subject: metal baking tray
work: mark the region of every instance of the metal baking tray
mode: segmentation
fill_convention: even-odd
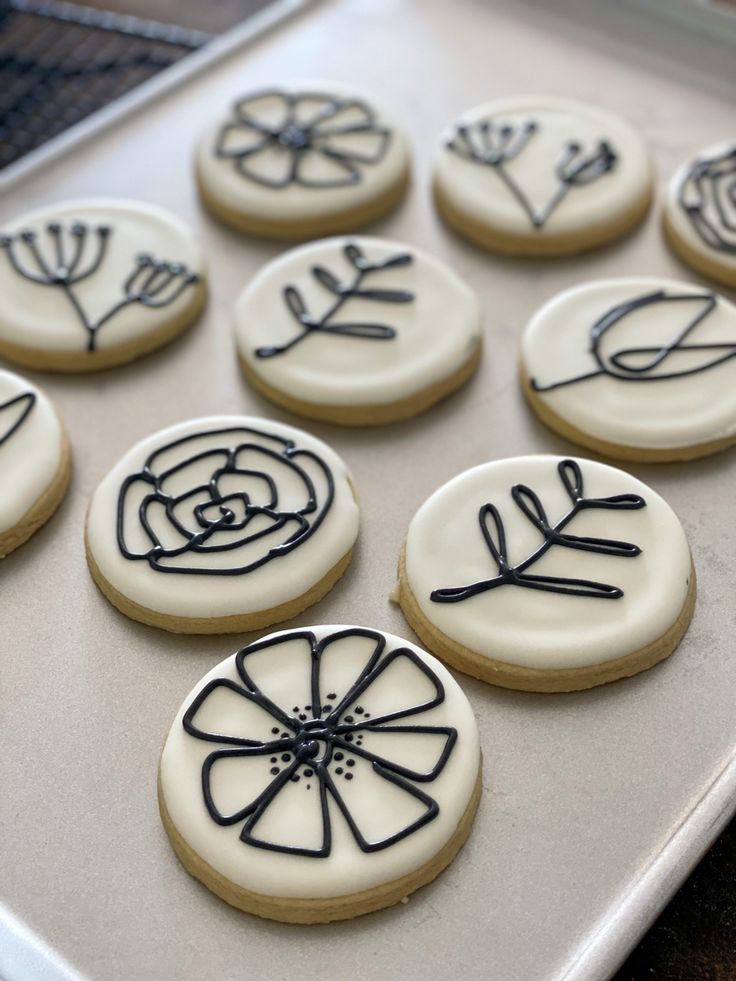
[[[417,506],[444,480],[481,461],[528,452],[580,452],[538,425],[524,404],[515,374],[520,330],[534,310],[556,291],[587,279],[635,272],[695,279],[663,245],[656,209],[640,232],[588,257],[543,262],[500,259],[472,248],[441,227],[429,201],[429,169],[436,135],[458,112],[488,97],[544,90],[587,98],[627,116],[650,140],[663,181],[683,156],[732,132],[733,51],[618,4],[538,4],[360,1],[323,3],[243,52],[237,49],[96,133],[16,173],[0,204],[0,221],[45,202],[83,195],[133,196],[168,207],[199,230],[210,258],[212,298],[203,322],[169,347],[130,366],[86,377],[33,375],[54,400],[70,431],[75,468],[72,490],[53,521],[0,567],[0,714],[4,744],[0,768],[0,899],[10,912],[0,920],[0,975],[10,979],[67,977],[77,971],[95,979],[254,978],[528,981],[608,978],[730,816],[736,802],[736,663],[733,626],[736,528],[733,452],[685,465],[631,467],[675,507],[691,540],[699,581],[699,599],[691,629],[675,656],[644,675],[582,694],[547,696],[499,690],[459,676],[479,718],[485,763],[485,792],[470,841],[449,869],[403,905],[345,924],[307,928],[269,923],[234,911],[189,877],[175,859],[158,819],[155,789],[158,750],[181,700],[203,673],[251,637],[177,637],[128,621],[100,596],[86,569],[82,540],[85,507],[98,481],[129,446],[158,427],[201,414],[246,412],[300,423],[252,393],[239,374],[232,341],[231,307],[242,286],[281,247],[240,237],[212,222],[198,206],[191,174],[192,143],[214,109],[249,87],[282,78],[324,76],[362,87],[391,108],[408,130],[416,151],[414,184],[404,205],[374,228],[377,234],[420,245],[444,259],[478,291],[485,310],[486,352],[479,375],[460,393],[415,421],[363,432],[305,423],[344,456],[354,475],[363,507],[362,536],[351,568],[329,596],[295,622],[357,622],[410,636],[399,610],[388,603],[401,539]]]

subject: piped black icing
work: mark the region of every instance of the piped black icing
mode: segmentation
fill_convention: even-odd
[[[712,249],[731,255],[736,255],[736,145],[714,156],[695,159],[679,185],[677,199],[679,205],[687,216],[693,228],[704,243]]]
[[[232,160],[237,171],[244,177],[267,188],[278,190],[294,184],[310,189],[329,189],[354,185],[362,180],[361,167],[378,164],[386,154],[391,138],[391,130],[378,124],[374,110],[361,100],[320,93],[290,92],[274,89],[257,92],[236,102],[233,108],[234,118],[223,125],[218,132],[214,148],[215,157]],[[280,108],[279,119],[257,117],[255,103],[273,99]],[[321,158],[321,165],[331,167],[332,175],[319,178],[307,174],[309,158],[315,154]],[[273,164],[281,167],[282,174],[270,175],[267,166],[258,170],[258,159],[262,164],[269,154]],[[346,146],[340,139],[361,137],[366,145],[361,149]],[[349,118],[340,123],[342,115]]]
[[[355,298],[390,303],[405,303],[414,300],[414,294],[410,291],[384,288],[370,289],[363,286],[364,279],[373,273],[405,266],[412,262],[412,256],[407,253],[397,254],[381,262],[373,263],[369,262],[360,248],[352,242],[344,245],[343,254],[356,273],[351,282],[342,282],[325,267],[318,265],[311,267],[312,276],[336,298],[319,318],[312,316],[308,309],[302,293],[293,285],[287,285],[283,291],[284,302],[301,329],[300,333],[283,345],[257,348],[254,355],[259,358],[269,358],[286,352],[316,332],[343,337],[374,340],[390,340],[396,336],[396,330],[391,326],[373,323],[343,321],[335,322],[334,318],[348,301]]]
[[[517,123],[498,123],[486,118],[472,125],[458,124],[453,137],[446,142],[448,149],[469,161],[493,169],[525,212],[534,230],[541,230],[571,189],[589,184],[613,170],[618,158],[608,141],[600,140],[594,150],[586,154],[579,142],[570,140],[565,144],[554,167],[559,186],[545,206],[537,210],[523,189],[505,167],[520,155],[542,126],[538,121],[530,119]]]
[[[663,289],[626,301],[611,308],[596,321],[590,331],[590,352],[598,367],[594,370],[542,386],[534,379],[530,379],[533,390],[540,392],[550,391],[603,375],[625,382],[664,381],[701,373],[736,356],[736,341],[711,342],[706,344],[685,344],[684,342],[712,312],[717,304],[717,298],[709,292],[697,292],[682,294],[669,294]],[[693,302],[699,303],[697,311],[668,345],[627,347],[604,356],[601,347],[605,335],[631,313],[657,304]],[[660,367],[678,354],[686,354],[690,358],[702,354],[707,358],[700,364],[676,371],[659,371]]]
[[[431,594],[431,600],[440,603],[460,602],[485,591],[508,585],[590,598],[617,599],[624,595],[623,590],[613,585],[590,580],[529,574],[525,572],[555,545],[598,554],[634,558],[642,551],[637,545],[622,541],[564,534],[563,530],[581,510],[598,509],[632,510],[646,507],[646,501],[637,494],[622,494],[604,498],[585,498],[583,490],[583,477],[579,464],[571,459],[563,459],[557,466],[559,477],[572,502],[572,508],[552,526],[537,494],[528,485],[516,484],[511,489],[512,500],[524,515],[539,531],[543,539],[538,548],[517,565],[511,565],[508,560],[505,528],[499,511],[491,502],[483,504],[478,515],[482,534],[499,573],[491,578],[460,587],[436,589]]]
[[[436,818],[440,805],[416,784],[433,782],[447,764],[457,739],[457,730],[447,726],[396,723],[428,712],[445,701],[444,686],[433,670],[412,649],[402,646],[386,652],[386,640],[380,632],[358,627],[341,629],[319,640],[310,630],[296,630],[253,643],[236,654],[237,683],[227,678],[216,678],[205,685],[185,711],[181,725],[191,737],[229,746],[207,755],[202,768],[202,795],[209,815],[217,824],[225,826],[244,822],[239,838],[245,843],[260,849],[318,858],[328,857],[332,846],[332,822],[329,800],[339,809],[361,851],[368,853],[383,850],[406,838]],[[423,808],[420,814],[398,831],[384,837],[371,839],[361,828],[363,815],[347,804],[340,782],[360,781],[360,761],[369,765],[373,773],[413,798]],[[272,842],[259,834],[259,822],[282,790],[302,776],[317,785],[321,812],[321,844],[314,848]],[[249,658],[265,650],[278,660],[282,644],[293,649],[294,640],[309,644],[310,705],[283,708],[261,691],[249,673]],[[270,731],[281,735],[271,742],[199,729],[195,718],[205,702],[222,688],[257,706],[277,723]],[[284,764],[268,771],[273,778],[261,793],[233,813],[223,814],[216,804],[212,783],[212,769],[223,759],[259,757],[268,762],[275,754]],[[321,662],[330,645],[351,638],[366,639],[375,645],[362,670],[341,698],[332,692],[322,695]],[[373,733],[391,733],[444,738],[434,766],[426,770],[414,770],[363,747],[363,738]],[[371,705],[371,686],[381,678],[386,685],[393,666],[398,666],[402,685],[406,683],[406,672],[410,665],[429,686],[431,695],[419,704],[412,704],[411,690],[406,690],[407,707],[367,718],[364,705]],[[358,700],[363,713],[356,719],[355,714]],[[337,701],[323,705],[323,698]]]
[[[319,529],[332,505],[335,491],[333,475],[326,462],[313,451],[297,446],[293,440],[247,426],[197,432],[162,445],[146,457],[142,470],[127,477],[120,487],[117,509],[117,539],[120,552],[128,560],[144,560],[157,572],[217,576],[244,575],[297,549]],[[130,494],[140,498],[136,526],[132,530],[126,517],[126,498]],[[189,475],[189,468],[206,460],[209,476],[204,482]],[[288,507],[280,503],[282,492],[278,481],[291,480]],[[144,550],[128,544],[142,532],[151,545]],[[249,551],[224,564],[222,556],[240,549]],[[301,506],[293,506],[298,493]]]
[[[106,223],[92,226],[85,222],[75,221],[68,225],[55,221],[45,226],[45,248],[40,247],[38,231],[28,229],[15,234],[0,236],[0,247],[5,253],[12,269],[25,279],[40,286],[57,288],[67,299],[87,334],[87,351],[94,352],[97,346],[97,336],[101,328],[124,309],[136,303],[155,310],[170,305],[189,287],[198,281],[198,277],[185,264],[158,260],[144,252],[136,258],[128,275],[122,284],[122,296],[101,316],[93,319],[85,308],[75,288],[96,274],[103,267],[114,228]]]
[[[35,393],[28,391],[15,396],[0,404],[0,447],[8,441],[13,434],[19,430],[35,406],[37,399]],[[8,413],[11,417],[16,416],[7,428],[2,429],[2,417]],[[19,415],[17,409],[12,412],[14,406],[21,406]]]

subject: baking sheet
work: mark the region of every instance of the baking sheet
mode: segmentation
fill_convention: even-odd
[[[353,471],[363,506],[362,536],[353,563],[331,595],[294,622],[358,622],[410,636],[399,611],[388,603],[399,545],[414,510],[440,483],[481,461],[526,452],[580,452],[539,425],[526,409],[516,379],[517,339],[526,320],[549,295],[585,279],[636,272],[697,280],[664,248],[655,211],[634,237],[588,257],[548,262],[506,260],[477,251],[442,228],[429,202],[429,167],[436,135],[458,112],[486,98],[539,90],[587,98],[626,116],[649,136],[663,180],[685,155],[732,132],[733,52],[633,13],[620,5],[560,4],[544,11],[512,3],[355,0],[325,3],[245,53],[232,57],[16,184],[0,203],[0,222],[36,205],[80,195],[128,195],[169,207],[199,230],[210,256],[212,299],[205,319],[179,342],[133,365],[88,377],[31,376],[48,390],[69,428],[75,456],[74,484],[57,517],[0,567],[0,722],[4,739],[0,771],[0,899],[82,974],[98,979],[261,978],[527,981],[608,977],[730,815],[736,789],[734,606],[736,515],[733,452],[690,464],[630,467],[674,505],[691,540],[699,581],[699,601],[690,631],[673,659],[636,678],[582,694],[547,696],[500,691],[458,675],[480,720],[486,792],[469,843],[449,869],[405,904],[347,924],[307,928],[259,921],[229,908],[182,871],[160,826],[155,799],[156,763],[162,740],[183,697],[205,672],[251,636],[179,638],[126,620],[103,599],[87,574],[82,545],[84,509],[98,481],[129,446],[155,429],[199,414],[248,412],[302,424],[252,393],[239,375],[232,345],[230,310],[241,287],[280,247],[248,240],[217,226],[198,207],[191,177],[191,144],[213,109],[249,87],[282,78],[322,76],[352,83],[383,101],[406,126],[416,151],[414,187],[398,212],[376,225],[374,233],[418,244],[449,262],[481,295],[486,315],[486,355],[478,376],[458,395],[417,420],[368,432],[303,423],[342,454]]]

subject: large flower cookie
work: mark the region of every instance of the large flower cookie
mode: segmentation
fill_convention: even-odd
[[[160,762],[159,797],[163,821],[175,850],[188,870],[229,903],[265,917],[296,922],[319,922],[350,917],[392,904],[436,876],[452,859],[468,835],[480,792],[480,755],[475,720],[464,694],[446,669],[423,650],[395,636],[362,627],[322,626],[276,633],[246,647],[210,671],[184,701],[166,741]]]
[[[673,177],[668,186],[663,215],[665,231],[670,244],[685,262],[699,272],[731,288],[736,288],[736,139],[706,148],[680,168]]]
[[[650,462],[694,459],[736,444],[736,306],[705,287],[663,279],[633,277],[590,282],[554,296],[536,313],[525,330],[522,342],[521,373],[525,394],[542,421],[566,437],[600,452],[624,459]]]
[[[23,543],[48,520],[61,502],[68,486],[70,471],[70,450],[64,429],[51,403],[41,390],[22,377],[7,371],[0,371],[0,559]]]
[[[64,372],[92,371],[129,361],[168,343],[198,317],[207,296],[203,253],[190,231],[176,217],[145,203],[110,199],[88,199],[53,205],[22,217],[0,231],[0,355],[32,367]]]
[[[328,446],[306,433],[269,420],[244,417],[213,417],[183,423],[148,437],[128,452],[101,483],[93,497],[87,523],[87,548],[91,570],[100,588],[117,607],[133,618],[179,632],[220,632],[253,629],[291,617],[322,597],[342,574],[349,560],[358,529],[358,508],[345,465]]]
[[[546,96],[534,97],[525,96],[484,104],[466,112],[443,134],[434,174],[434,196],[440,214],[456,231],[487,249],[506,253],[543,256],[571,253],[598,247],[630,231],[643,219],[651,203],[653,174],[648,152],[637,134],[624,120],[586,103]]]
[[[453,666],[495,685],[537,691],[569,691],[587,688],[640,672],[672,654],[688,627],[695,601],[695,575],[684,531],[672,509],[656,492],[626,472],[597,462],[528,455],[489,463],[467,470],[436,491],[418,510],[410,525],[400,561],[396,598],[412,627],[430,650]]]
[[[323,240],[293,249],[269,264],[248,284],[235,305],[236,341],[242,370],[253,385],[276,402],[300,414],[345,425],[368,425],[406,418],[424,410],[459,387],[475,369],[480,358],[481,332],[479,304],[473,292],[444,264],[416,248],[381,239],[353,236]]]
[[[274,238],[309,238],[333,232],[349,231],[372,220],[394,206],[404,193],[408,181],[409,155],[406,141],[394,122],[365,98],[347,90],[341,85],[290,82],[248,93],[234,101],[228,114],[211,125],[199,142],[196,159],[198,185],[203,202],[217,218],[247,233]]]

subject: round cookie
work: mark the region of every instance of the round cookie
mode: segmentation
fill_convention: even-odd
[[[92,499],[87,519],[86,540],[88,563],[97,585],[118,610],[141,622],[182,633],[220,633],[253,630],[293,617],[323,597],[340,577],[349,562],[358,532],[358,507],[347,468],[334,451],[308,433],[270,420],[240,416],[217,416],[187,421],[150,435],[126,453],[99,485]]]
[[[494,461],[464,472],[433,493],[412,519],[400,561],[398,584],[393,597],[426,647],[455,668],[501,687],[543,692],[576,691],[635,674],[671,655],[689,626],[695,599],[695,573],[684,532],[674,512],[658,494],[628,473],[597,462],[539,455]]]
[[[700,273],[731,288],[736,288],[736,142],[732,140],[708,147],[680,168],[669,183],[663,209],[663,222],[667,238],[673,249],[687,264]]]
[[[41,390],[22,377],[0,369],[0,559],[21,545],[50,518],[61,502],[67,490],[71,469],[69,444],[63,427],[51,403]]]
[[[736,306],[706,288],[664,279],[633,277],[590,282],[560,293],[545,304],[530,321],[523,336],[521,350],[521,377],[527,399],[541,420],[563,436],[596,451],[622,459],[646,462],[689,460],[721,450],[736,443]]]
[[[466,696],[447,670],[425,651],[391,634],[361,627],[321,626],[275,633],[246,647],[211,670],[187,697],[172,725],[160,759],[159,799],[162,821],[176,853],[188,871],[229,904],[260,916],[287,922],[318,923],[355,917],[396,903],[437,876],[452,861],[469,834],[481,791],[481,762],[477,726]]]
[[[339,84],[292,81],[251,92],[235,100],[227,115],[213,123],[203,135],[196,150],[196,174],[200,197],[209,211],[222,222],[247,234],[274,239],[305,239],[354,230],[382,216],[399,202],[408,186],[410,159],[407,141],[394,121],[370,101]]]
[[[481,350],[481,319],[478,301],[472,291],[444,264],[417,249],[386,240],[353,236],[320,241],[293,249],[266,266],[245,289],[235,305],[236,343],[242,370],[250,382],[271,400],[301,415],[344,425],[372,425],[407,418],[427,409],[463,384],[477,368]]]
[[[458,233],[490,251],[531,256],[551,256],[579,252],[601,246],[628,233],[642,221],[650,206],[653,190],[653,169],[647,149],[638,134],[622,119],[586,103],[548,96],[523,96],[484,104],[466,112],[444,133],[434,172],[434,198],[440,215]]]
[[[63,372],[93,371],[130,361],[166,344],[193,322],[204,307],[206,296],[203,253],[190,231],[177,218],[151,205],[118,199],[88,199],[55,204],[19,218],[0,233],[0,356],[39,369]]]

